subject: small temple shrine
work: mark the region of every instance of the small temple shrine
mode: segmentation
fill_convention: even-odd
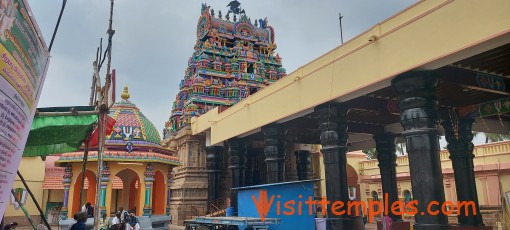
[[[122,100],[115,103],[111,108],[109,114],[116,122],[111,133],[106,137],[105,150],[103,157],[104,164],[100,182],[96,182],[97,174],[97,149],[92,149],[88,153],[88,161],[84,175],[82,173],[84,151],[65,153],[55,162],[56,166],[65,167],[63,183],[64,187],[64,197],[61,214],[62,219],[72,218],[74,213],[80,211],[82,205],[89,202],[96,207],[96,189],[97,183],[101,183],[101,205],[101,211],[110,214],[114,213],[121,207],[138,216],[164,215],[169,213],[168,203],[170,195],[169,185],[172,179],[172,168],[179,165],[178,159],[174,156],[174,152],[160,146],[161,138],[155,127],[143,114],[136,105],[129,100],[130,96],[126,85],[121,96]],[[85,184],[81,202],[80,202],[81,176],[85,176]]]

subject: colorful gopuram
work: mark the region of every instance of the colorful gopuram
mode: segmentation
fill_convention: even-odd
[[[116,120],[113,130],[107,137],[103,159],[104,163],[100,181],[101,185],[101,211],[109,214],[114,213],[120,206],[139,216],[164,215],[169,213],[169,185],[172,179],[172,168],[179,165],[179,161],[174,156],[174,152],[160,146],[161,138],[155,127],[129,99],[130,95],[126,86],[121,96],[122,100],[116,103],[111,107],[109,116]],[[97,161],[97,148],[89,152],[85,173],[86,183],[80,203],[80,194],[83,162],[84,155],[83,151],[62,154],[55,164],[61,167],[65,167],[65,173],[63,181],[64,187],[64,198],[61,215],[64,220],[80,210],[81,206],[88,202],[96,207],[96,187],[98,182],[96,181],[98,168]]]
[[[184,76],[179,85],[179,91],[174,101],[170,118],[166,125],[166,132],[176,132],[190,122],[190,118],[204,113],[217,106],[228,107],[253,94],[281,78],[286,76],[285,70],[282,66],[281,58],[274,52],[276,48],[274,28],[269,26],[267,18],[253,21],[243,13],[233,14],[233,20],[230,19],[230,14],[223,16],[220,10],[216,18],[215,11],[203,3],[200,17],[197,27],[197,38],[193,53],[188,62],[188,66],[185,71]]]
[[[212,198],[208,201],[208,171],[206,163],[205,137],[198,135],[192,136],[189,127],[191,117],[199,116],[216,107],[222,111],[280,79],[286,77],[286,71],[282,66],[281,58],[275,51],[276,47],[274,29],[268,23],[267,19],[252,20],[238,6],[232,6],[228,13],[223,16],[221,11],[216,12],[203,3],[196,33],[197,38],[193,53],[190,58],[173,105],[169,121],[165,124],[163,145],[176,151],[182,165],[174,169],[174,181],[172,185],[171,212],[174,223],[182,224],[182,220],[205,213],[208,203],[217,198]]]

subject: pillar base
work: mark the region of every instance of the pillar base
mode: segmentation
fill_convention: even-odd
[[[417,224],[415,223],[413,227],[414,230],[450,230],[452,229],[450,225],[432,224]]]
[[[481,226],[477,227],[463,226],[451,226],[451,230],[493,230],[493,227],[491,226]]]
[[[410,222],[402,221],[398,221],[400,222],[393,222],[391,226],[391,229],[394,230],[409,230],[411,229],[411,225]],[[383,228],[382,222],[381,221],[377,221],[377,228],[378,230],[382,230]]]
[[[350,230],[354,228],[352,219],[348,218],[349,219],[330,218],[326,218],[326,229],[341,230]]]
[[[61,221],[62,220],[67,220],[68,218],[68,211],[66,210],[62,210],[60,214]]]
[[[106,208],[104,207],[100,207],[100,217],[104,214],[106,213]]]
[[[143,216],[150,216],[148,217],[152,216],[152,208],[143,208]]]

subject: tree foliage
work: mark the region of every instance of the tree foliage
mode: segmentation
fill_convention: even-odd
[[[368,159],[372,160],[373,159],[377,159],[377,152],[376,148],[369,148],[371,149],[366,149],[361,151],[366,154],[368,158]]]
[[[510,135],[497,134],[493,133],[475,132],[473,132],[475,138],[476,137],[482,135],[485,137],[485,143],[499,142],[501,141],[510,140]]]

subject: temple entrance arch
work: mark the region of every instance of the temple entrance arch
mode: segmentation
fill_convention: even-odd
[[[351,165],[347,164],[346,166],[348,186],[349,188],[349,197],[354,199],[359,200],[361,199],[360,192],[360,186],[358,182],[358,177],[357,173],[353,167]]]
[[[117,173],[114,177],[112,188],[111,196],[110,211],[112,214],[116,212],[119,207],[123,207],[123,209],[131,213],[139,214],[139,210],[143,210],[143,207],[138,207],[140,196],[142,192],[140,184],[140,179],[137,173],[130,169],[123,169]]]
[[[166,211],[166,203],[167,203],[165,199],[166,191],[165,176],[158,170],[157,169],[154,176],[154,180],[152,193],[152,210],[153,214],[158,215],[164,215]]]
[[[404,195],[402,195],[404,198],[404,203],[406,204],[411,201],[412,201],[412,195],[410,191],[406,189],[407,190],[404,190],[402,194]]]
[[[80,191],[82,187],[81,185],[82,177],[82,172],[78,175],[74,184],[73,200],[72,213],[73,214],[81,211],[81,207],[82,206],[89,202],[95,207],[96,195],[96,189],[97,185],[95,173],[90,170],[85,170],[85,181],[83,191],[83,195],[80,203]]]

